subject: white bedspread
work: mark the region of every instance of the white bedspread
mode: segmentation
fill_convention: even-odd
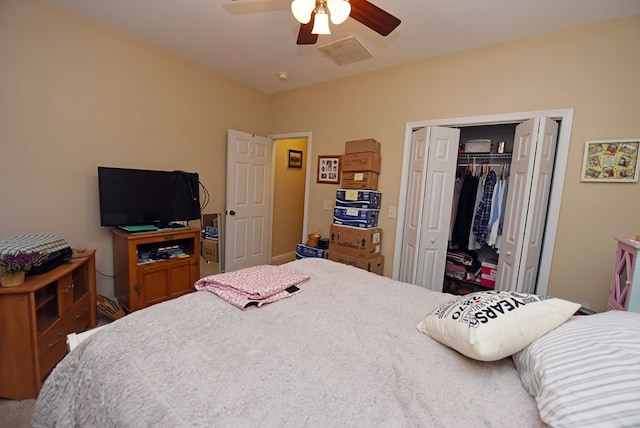
[[[291,269],[308,273],[312,278],[300,286],[304,291],[283,301],[242,312],[209,292],[197,292],[138,311],[110,324],[80,344],[53,371],[41,391],[34,415],[34,426],[127,427],[329,427],[333,426],[508,427],[542,427],[534,400],[524,390],[510,358],[491,363],[473,361],[423,335],[414,327],[433,307],[453,297],[402,283],[323,259],[303,259],[286,265]]]

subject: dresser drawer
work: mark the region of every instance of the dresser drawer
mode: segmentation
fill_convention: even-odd
[[[80,332],[86,330],[90,322],[90,294],[86,293],[67,311],[46,330],[38,339],[38,353],[41,376],[44,378],[67,353],[66,335],[73,332]]]
[[[38,356],[41,376],[43,379],[67,353],[66,338],[66,333],[62,319],[57,319],[38,339]]]
[[[61,318],[63,320],[67,334],[74,332],[77,333],[86,330],[90,323],[90,317],[91,309],[89,292],[87,293],[77,301],[70,310],[65,313]]]

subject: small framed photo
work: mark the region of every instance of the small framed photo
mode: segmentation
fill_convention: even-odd
[[[338,155],[334,156],[318,156],[318,169],[317,182],[319,183],[340,184],[340,163],[341,157]]]
[[[637,182],[639,177],[638,160],[638,153],[640,149],[640,139],[629,139],[625,140],[601,140],[587,141],[585,144],[584,155],[582,168],[581,181],[588,182]]]
[[[288,167],[291,168],[302,168],[303,156],[303,152],[298,150],[294,150],[290,149],[289,151],[288,149]]]

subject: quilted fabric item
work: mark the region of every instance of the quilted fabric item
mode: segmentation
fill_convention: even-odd
[[[49,254],[51,253],[69,248],[69,244],[65,240],[58,236],[54,235],[22,235],[12,237],[6,240],[0,241],[0,255],[7,254],[14,254],[20,252],[33,252],[37,251]]]
[[[262,306],[290,296],[300,291],[297,286],[309,279],[307,275],[278,266],[268,265],[260,265],[235,271],[214,275],[200,279],[195,284],[196,290],[204,290],[213,292],[224,300],[242,309],[246,309],[252,306]]]
[[[40,252],[48,255],[47,259],[41,264],[32,268],[26,275],[35,275],[47,272],[70,259],[73,252],[68,243],[60,237],[55,235],[18,235],[0,242],[0,255],[9,254],[14,254],[22,252]]]

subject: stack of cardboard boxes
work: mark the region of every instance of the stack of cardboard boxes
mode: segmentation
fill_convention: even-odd
[[[342,171],[341,188],[336,191],[336,205],[334,209],[334,221],[330,228],[329,247],[327,255],[330,260],[354,266],[382,275],[384,266],[384,258],[381,254],[382,229],[377,228],[382,196],[377,190],[379,173],[381,168],[381,144],[373,139],[360,140],[350,141],[345,142],[345,153],[342,157]]]
[[[203,256],[206,260],[217,263],[219,262],[219,247],[218,243],[219,237],[218,214],[202,214],[202,221],[204,228],[204,232],[201,247]]]

